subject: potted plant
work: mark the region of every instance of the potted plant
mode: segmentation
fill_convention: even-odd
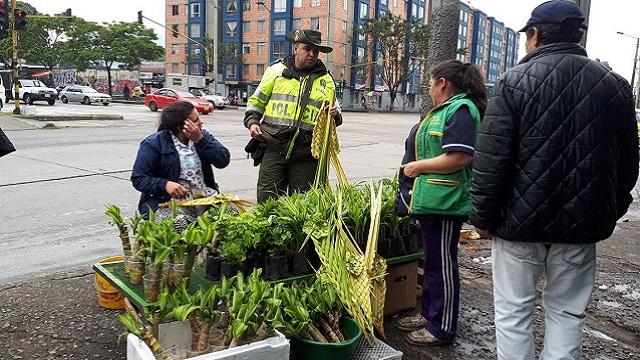
[[[189,321],[192,329],[192,347],[191,351],[193,355],[206,353],[209,349],[209,338],[212,327],[218,323],[222,317],[222,313],[219,308],[219,303],[220,299],[218,286],[214,284],[210,288],[206,289],[201,288],[191,295],[187,292],[186,281],[184,281],[176,292],[175,295],[176,302],[180,304],[173,309],[173,314],[178,321]]]
[[[171,219],[165,219],[159,224],[150,221],[144,228],[146,250],[148,261],[151,266],[151,273],[145,276],[145,299],[149,301],[156,301],[160,290],[162,280],[166,275],[163,270],[165,269],[164,262],[172,252],[174,244],[180,239],[180,235],[174,229],[173,223]]]

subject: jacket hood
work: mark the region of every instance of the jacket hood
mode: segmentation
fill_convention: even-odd
[[[587,56],[587,53],[584,47],[576,43],[560,42],[541,46],[537,48],[533,51],[522,58],[518,64],[522,64],[541,57],[554,54],[569,54],[574,55]]]

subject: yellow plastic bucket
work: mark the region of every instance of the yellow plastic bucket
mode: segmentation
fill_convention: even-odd
[[[98,301],[99,305],[108,309],[118,310],[124,308],[124,296],[117,290],[103,277],[100,274],[96,273],[94,277],[94,285],[97,291]],[[125,260],[123,256],[115,256],[100,260],[99,263],[121,261]]]

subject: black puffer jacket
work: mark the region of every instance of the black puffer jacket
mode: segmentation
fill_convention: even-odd
[[[471,190],[473,205],[470,222],[478,228],[487,229],[493,234],[507,240],[548,243],[592,243],[605,239],[611,235],[617,221],[627,210],[632,200],[630,193],[636,182],[638,174],[638,142],[635,113],[631,88],[628,82],[599,63],[588,59],[585,51],[580,45],[569,43],[557,43],[539,47],[522,59],[519,65],[506,72],[496,85],[494,95],[490,100],[476,145],[473,167],[474,180]]]

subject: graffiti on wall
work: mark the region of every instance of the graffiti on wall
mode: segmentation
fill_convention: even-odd
[[[76,71],[74,70],[70,70],[68,71],[60,72],[56,72],[54,75],[54,85],[57,86],[69,84],[75,84],[76,82]]]

